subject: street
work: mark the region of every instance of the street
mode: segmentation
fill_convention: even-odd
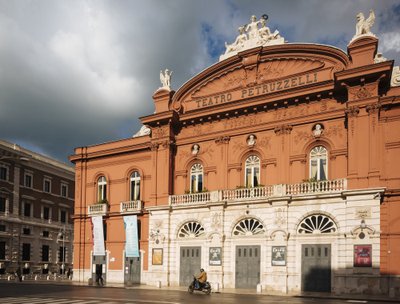
[[[213,293],[210,295],[199,293],[190,294],[184,291],[174,290],[165,290],[161,289],[157,290],[136,288],[130,289],[66,285],[35,283],[20,283],[0,282],[0,303],[9,304],[47,304],[45,303],[58,304],[70,303],[79,304],[118,304],[122,303],[131,304],[181,304],[188,303],[192,304],[201,303],[220,303],[235,304],[244,303],[248,304],[269,303],[324,303],[328,304],[345,303],[369,303],[366,301],[351,301],[340,299],[332,299],[310,298],[288,297],[261,295],[256,295],[225,293]],[[373,301],[372,303],[385,303]]]

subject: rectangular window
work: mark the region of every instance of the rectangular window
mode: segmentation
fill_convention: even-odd
[[[42,262],[48,262],[49,260],[49,246],[47,245],[42,245]]]
[[[65,223],[66,223],[66,217],[67,219],[66,212],[65,210],[61,210],[60,213],[60,222]]]
[[[0,244],[0,260],[5,260],[6,250],[6,243],[5,241],[1,241]]]
[[[33,175],[29,173],[25,173],[24,178],[24,186],[28,188],[32,188],[33,186]]]
[[[31,234],[31,230],[28,228],[23,228],[23,234],[26,235],[30,235]]]
[[[43,219],[45,220],[49,220],[50,218],[50,208],[45,206],[43,208]]]
[[[49,237],[49,231],[43,231],[42,233],[43,237],[47,237],[45,238]]]
[[[251,187],[252,186],[251,183],[252,182],[251,177],[252,173],[251,168],[246,168],[246,179],[245,183],[247,188]]]
[[[2,224],[0,224],[0,232],[6,232],[6,225]]]
[[[7,170],[8,168],[4,166],[1,166],[0,169],[0,179],[3,180],[7,180],[8,170]]]
[[[259,168],[255,167],[254,170],[253,183],[253,187],[257,187],[259,184]]]
[[[0,212],[5,212],[6,210],[6,198],[2,197],[0,197]]]
[[[22,261],[30,261],[31,248],[31,244],[27,243],[23,243],[22,246]]]
[[[67,197],[68,195],[67,196],[68,192],[68,187],[67,185],[62,183],[61,186],[61,196],[63,197]]]
[[[47,193],[50,193],[51,191],[51,180],[49,179],[44,179],[44,186],[43,191]]]
[[[29,217],[31,216],[31,204],[26,202],[24,204],[24,216]]]

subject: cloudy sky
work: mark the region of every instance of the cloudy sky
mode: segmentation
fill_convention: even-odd
[[[224,41],[231,42],[236,38],[238,26],[248,23],[250,16],[254,14],[258,17],[265,13],[269,15],[268,25],[273,30],[278,29],[288,42],[301,42],[330,44],[345,50],[355,31],[355,16],[359,11],[368,16],[370,8],[375,10],[376,20],[371,32],[378,36],[380,50],[386,58],[395,60],[395,65],[400,65],[400,1],[298,0],[262,1],[204,0],[42,0],[0,0],[0,138],[67,163],[75,147],[90,145],[132,136],[141,126],[139,117],[155,112],[151,95],[160,85],[159,70],[167,68],[173,71],[172,86],[175,91],[185,82],[208,66],[218,61],[219,56],[224,50]]]

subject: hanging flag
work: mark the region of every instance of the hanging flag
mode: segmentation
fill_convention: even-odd
[[[124,223],[126,236],[125,251],[126,257],[140,257],[139,251],[138,236],[138,226],[137,217],[136,215],[133,215],[129,216],[124,216]]]
[[[93,254],[96,256],[104,256],[105,254],[104,236],[103,229],[103,220],[102,216],[94,216],[92,217],[93,237]]]

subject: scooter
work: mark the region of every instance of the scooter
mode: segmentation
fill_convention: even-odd
[[[208,281],[203,284],[199,283],[196,278],[195,276],[192,282],[189,286],[188,288],[188,292],[192,294],[195,290],[204,292],[205,293],[208,295],[211,293],[211,287]],[[200,287],[195,287],[198,286]]]

